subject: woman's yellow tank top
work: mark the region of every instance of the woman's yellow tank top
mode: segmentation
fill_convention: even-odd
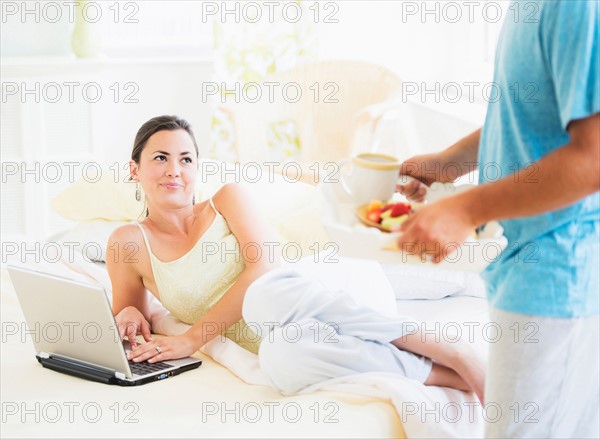
[[[203,317],[215,305],[234,283],[245,267],[237,239],[229,228],[225,219],[216,209],[211,199],[209,201],[217,216],[191,250],[176,260],[165,262],[161,261],[152,253],[147,236],[141,224],[137,223],[142,233],[150,258],[152,270],[162,305],[172,314],[185,323],[192,325]],[[219,328],[207,326],[206,330],[213,332],[219,331],[249,351],[256,353],[261,339],[242,319],[229,328]]]

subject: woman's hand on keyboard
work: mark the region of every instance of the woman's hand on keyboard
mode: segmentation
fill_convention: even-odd
[[[148,342],[152,341],[150,325],[141,312],[136,308],[132,306],[128,306],[120,311],[115,318],[119,332],[121,341],[126,335],[131,345],[132,349],[136,347],[138,344],[136,336],[141,333],[145,341]]]
[[[187,357],[195,353],[198,348],[197,343],[188,333],[176,336],[164,337],[159,338],[147,343],[141,344],[131,350],[127,358],[135,362],[146,361],[151,363]]]

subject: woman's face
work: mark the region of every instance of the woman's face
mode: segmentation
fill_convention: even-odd
[[[157,132],[150,137],[141,153],[139,165],[131,162],[131,174],[133,178],[139,181],[147,197],[149,206],[156,205],[169,209],[179,208],[191,205],[193,197],[197,172],[197,163],[196,152],[193,141],[187,132],[181,128],[177,130],[165,130]],[[149,207],[150,213],[153,208]]]

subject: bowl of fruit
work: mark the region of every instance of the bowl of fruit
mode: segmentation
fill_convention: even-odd
[[[360,222],[367,226],[376,228],[387,233],[397,231],[402,223],[406,220],[414,209],[411,203],[407,202],[397,201],[391,199],[386,202],[379,200],[373,200],[366,204],[356,209],[356,215]]]
[[[375,259],[383,263],[411,262],[422,263],[417,257],[400,251],[397,245],[400,225],[420,209],[441,199],[469,189],[472,185],[457,186],[450,184],[434,184],[428,187],[423,203],[410,201],[398,193],[392,194],[389,200],[372,200],[367,204],[356,207],[343,191],[334,184],[320,186],[325,201],[322,220],[330,241],[340,256]],[[500,251],[506,247],[506,239],[503,235],[503,229],[495,220],[477,228],[466,239],[465,244],[454,252],[453,257],[441,263],[451,268],[480,271],[487,266]]]

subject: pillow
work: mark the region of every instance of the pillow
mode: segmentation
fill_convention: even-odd
[[[60,215],[68,220],[77,221],[103,220],[112,221],[131,221],[140,218],[144,210],[143,196],[140,202],[135,200],[136,183],[124,181],[120,178],[116,179],[114,173],[107,168],[102,168],[102,172],[98,181],[88,180],[81,178],[77,180],[63,191],[52,199],[51,208]]]
[[[64,218],[75,221],[91,221],[96,220],[119,221],[133,221],[143,219],[145,208],[143,192],[140,202],[135,199],[136,184],[128,179],[128,175],[115,175],[114,166],[108,167],[102,166],[99,180],[94,181],[82,178],[77,180],[63,191],[53,198],[51,205],[52,209]],[[218,184],[220,179],[218,174],[214,174],[213,168],[220,169],[222,162],[201,160],[201,169],[206,168],[211,174],[211,179],[209,183],[213,185]],[[196,190],[196,199],[202,199],[203,187],[201,182],[205,175],[199,175]]]
[[[312,257],[307,257],[291,262],[284,262],[282,266],[296,271],[308,278],[314,279],[326,286],[329,290],[350,295],[357,303],[368,307],[383,315],[390,317],[397,315],[394,291],[380,264],[376,261],[368,259],[344,257],[337,255],[333,252],[326,250]]]
[[[294,262],[283,263],[282,267],[293,269],[302,275],[318,281],[331,291],[350,295],[356,303],[366,306],[385,316],[392,317],[397,315],[394,293],[380,265],[375,261],[365,259],[338,257],[336,263],[327,262],[328,257],[335,257],[329,253],[325,252],[315,257],[306,257]],[[191,327],[182,322],[172,315],[157,302],[151,304],[152,324],[153,332],[165,335],[179,335]]]
[[[58,241],[58,242],[75,250],[80,252],[83,256],[92,261],[106,261],[107,245],[108,239],[113,230],[130,222],[126,221],[109,221],[102,219],[86,221],[78,223],[75,227],[64,234]]]
[[[234,182],[246,187],[258,209],[277,231],[282,244],[295,243],[300,250],[300,256],[309,256],[323,249],[327,242],[327,234],[321,223],[321,213],[323,209],[324,200],[319,190],[315,187],[299,181],[287,180],[280,174],[270,173],[251,164],[245,165],[202,159],[199,164],[199,173],[196,184],[196,197],[198,201],[208,198],[218,191],[220,187],[226,183]],[[112,230],[128,222],[143,219],[144,201],[135,201],[135,184],[121,180],[116,182],[112,171],[104,168],[101,177],[96,183],[80,179],[55,197],[52,202],[52,209],[63,217],[81,223],[61,238],[62,242],[79,242],[86,252],[85,256],[93,260],[105,260],[107,239]]]
[[[295,270],[307,277],[318,280],[330,290],[348,294],[358,303],[369,307],[386,316],[393,316],[397,314],[394,293],[379,263],[375,261],[363,259],[339,257],[327,252],[322,252],[315,257],[311,256],[292,262],[284,262],[281,266]],[[62,262],[70,274],[65,274],[66,277],[73,278],[77,276],[74,272],[98,283],[105,289],[108,299],[112,304],[112,286],[105,264],[87,261],[80,255],[68,261],[63,257]],[[177,335],[186,331],[190,326],[182,322],[167,311],[157,299],[149,294],[148,301],[151,316],[152,332],[164,335]],[[329,259],[335,258],[336,263]],[[57,267],[51,267],[55,271]]]
[[[396,299],[440,299],[450,296],[468,296],[486,298],[486,289],[483,280],[478,273],[424,264],[400,263],[382,263],[382,268],[394,291]]]

